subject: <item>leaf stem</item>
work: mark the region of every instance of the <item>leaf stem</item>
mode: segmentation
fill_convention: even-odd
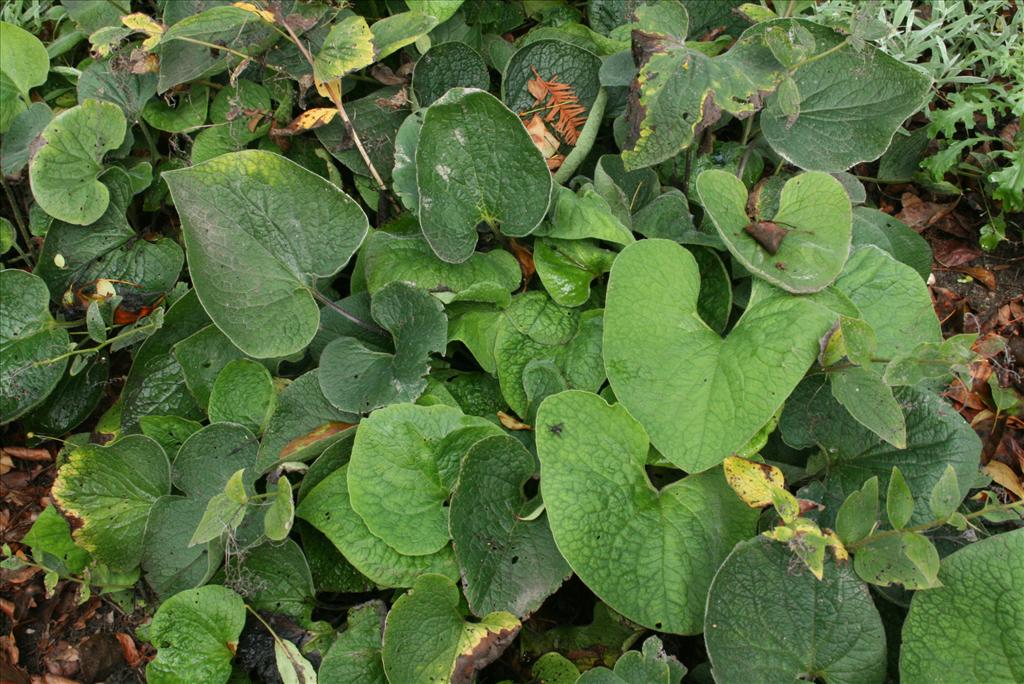
[[[36,261],[36,256],[31,237],[22,215],[21,209],[5,177],[0,173],[0,181],[7,199],[20,234],[24,242],[27,253],[22,251],[19,247],[18,251],[34,269]]]
[[[354,324],[368,331],[378,335],[387,336],[386,331],[376,325],[363,320],[339,306],[321,293],[313,287],[309,290],[316,299],[332,310],[339,314],[344,318]]]
[[[881,538],[885,538],[906,532],[916,533],[944,526],[949,520],[936,519],[929,522],[905,528],[885,530],[870,535],[856,542],[846,544],[846,549],[855,550]],[[962,516],[968,521],[997,511],[1011,511],[1015,508],[1024,506],[1024,499],[1010,503],[986,508]]]
[[[123,337],[135,335],[141,332],[145,332],[151,329],[156,331],[159,327],[155,321],[146,325],[128,330],[114,337],[108,339],[104,342],[88,349],[75,349],[49,359],[45,359],[34,362],[32,366],[39,366],[48,365],[81,354],[93,354],[110,345],[113,344]]]
[[[565,159],[561,166],[553,176],[556,183],[562,184],[568,181],[579,167],[590,152],[594,143],[603,118],[607,99],[607,94],[604,88],[601,88],[587,117],[586,121],[575,146]]]

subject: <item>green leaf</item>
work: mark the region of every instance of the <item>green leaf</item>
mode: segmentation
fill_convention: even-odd
[[[456,674],[471,679],[475,673],[497,658],[518,633],[521,626],[519,621],[508,612],[494,612],[475,622],[465,622],[459,610],[459,590],[451,580],[441,575],[429,574],[419,578],[414,586],[394,603],[385,625],[382,654],[384,670],[389,682],[408,684],[426,684],[449,681]]]
[[[318,370],[314,369],[296,378],[278,395],[276,407],[264,432],[263,439],[259,449],[258,469],[261,473],[283,461],[300,461],[311,460],[343,436],[344,432],[358,421],[358,416],[340,411],[328,402],[321,391],[318,376]]]
[[[922,69],[899,61],[872,46],[854,47],[848,39],[827,28],[806,20],[783,19],[762,24],[745,33],[745,37],[776,26],[790,32],[799,27],[811,33],[815,43],[814,56],[802,61],[791,74],[800,95],[799,115],[794,118],[786,111],[779,92],[769,97],[761,118],[762,132],[765,138],[783,158],[801,168],[828,171],[842,171],[860,162],[878,159],[888,147],[896,131],[905,119],[923,107],[930,97],[931,80]],[[824,54],[835,47],[835,52]]]
[[[511,300],[510,293],[518,287],[522,276],[517,260],[508,251],[497,249],[484,253],[474,252],[465,262],[453,264],[439,260],[421,236],[396,236],[380,231],[373,231],[368,238],[361,254],[365,267],[367,287],[371,295],[375,295],[391,282],[404,281],[429,292],[446,303],[457,301],[471,301],[492,302],[500,306],[507,306]]]
[[[590,297],[592,281],[610,270],[615,253],[602,249],[591,241],[546,239],[542,238],[535,242],[533,256],[537,273],[542,283],[554,301],[561,306],[574,307],[583,305]]]
[[[893,466],[892,473],[888,484],[886,498],[886,510],[890,524],[896,529],[900,529],[906,526],[913,515],[914,509],[914,497],[902,473],[897,466]]]
[[[240,359],[229,362],[219,373],[211,391],[209,403],[209,414],[211,422],[225,421],[241,424],[256,432],[260,432],[269,419],[275,407],[275,390],[272,377],[263,365],[247,359]]]
[[[348,481],[352,507],[363,519],[369,530],[399,553],[416,556],[436,553],[449,543],[449,509],[447,505],[458,474],[461,459],[472,444],[486,437],[503,434],[500,428],[485,419],[464,415],[457,409],[442,405],[424,406],[408,404],[393,404],[376,411],[359,424],[348,469]]]
[[[478,52],[463,42],[452,41],[433,46],[416,62],[411,81],[412,91],[420,107],[428,107],[443,96],[450,88],[472,88],[486,90],[490,85],[490,76],[485,62]]]
[[[884,587],[898,584],[909,590],[931,589],[942,585],[937,576],[940,563],[939,555],[932,541],[922,534],[906,531],[900,531],[895,534],[870,538],[867,544],[857,549],[854,555],[854,567],[858,576],[867,582]]]
[[[575,684],[580,676],[580,671],[573,662],[557,652],[549,652],[537,659],[532,666],[531,674],[535,680],[547,684]]]
[[[445,22],[455,14],[465,0],[405,0],[411,10],[421,12],[435,17],[439,23]]]
[[[689,476],[656,491],[645,473],[649,443],[643,429],[621,405],[610,406],[597,395],[570,390],[546,399],[538,412],[536,430],[543,498],[555,541],[564,558],[586,585],[617,611],[647,628],[669,633],[696,634],[702,630],[706,592],[715,570],[735,543],[753,534],[758,512],[746,506],[727,485],[720,471]]]
[[[352,684],[387,684],[381,658],[382,640],[387,608],[381,600],[372,600],[350,609],[347,616],[347,628],[339,634],[324,657],[318,673],[321,680],[325,682],[346,682]]]
[[[213,423],[197,431],[184,440],[172,464],[171,477],[173,485],[190,497],[205,501],[224,491],[238,472],[245,471],[241,481],[243,494],[237,498],[244,501],[246,496],[254,491],[253,486],[259,473],[254,472],[258,442],[253,433],[243,426],[230,423]]]
[[[195,681],[214,682],[227,682],[232,672],[231,662],[246,620],[246,611],[242,598],[230,589],[219,586],[208,586],[178,593],[160,605],[149,629],[150,640],[157,648],[157,656],[146,667],[147,680],[155,684],[184,684]]]
[[[242,557],[228,560],[224,571],[230,576],[234,574],[248,589],[246,598],[250,606],[257,610],[288,616],[302,624],[309,624],[314,603],[314,588],[310,571],[302,551],[296,542],[287,539],[282,542],[268,542],[246,550]]]
[[[901,408],[894,396],[892,390],[875,371],[861,367],[854,367],[830,374],[832,394],[839,403],[859,422],[887,442],[899,449],[905,448],[907,443],[906,426]]]
[[[558,306],[542,292],[527,292],[517,297],[509,308],[504,311],[496,331],[493,347],[498,377],[503,395],[511,408],[520,416],[525,416],[532,410],[524,383],[528,366],[537,361],[549,361],[561,372],[570,387],[592,391],[596,391],[604,381],[604,371],[600,362],[601,338],[603,319],[601,310],[579,311]]]
[[[53,486],[53,496],[64,512],[81,523],[73,533],[76,542],[91,553],[98,561],[118,570],[130,570],[138,564],[148,515],[157,498],[169,494],[171,482],[168,460],[159,444],[150,438],[139,435],[129,435],[105,447],[91,444],[72,449]]]
[[[722,259],[715,250],[706,247],[695,246],[688,248],[698,265],[700,273],[701,286],[697,302],[697,310],[701,318],[711,329],[720,334],[726,330],[732,313],[733,298],[731,277]]]
[[[914,386],[928,379],[941,378],[948,378],[951,373],[965,371],[975,357],[972,347],[977,339],[975,334],[953,335],[940,343],[934,342],[922,342],[909,351],[895,356],[885,368],[884,381],[891,386]]]
[[[403,555],[371,533],[363,520],[351,507],[347,478],[348,466],[344,465],[329,475],[302,499],[297,509],[297,516],[308,521],[328,538],[357,570],[381,587],[398,587],[411,586],[417,577],[425,573],[441,573],[454,579],[460,575],[450,547],[446,546],[434,554],[419,556]]]
[[[545,215],[552,186],[551,176],[543,159],[517,116],[489,93],[455,88],[426,111],[416,153],[417,182],[419,198],[419,219],[424,236],[440,259],[454,263],[464,262],[472,255],[477,241],[476,226],[482,221],[510,236],[525,236],[536,228]]]
[[[577,680],[581,684],[679,684],[688,669],[674,657],[667,654],[660,639],[654,635],[644,641],[642,651],[630,650],[623,654],[616,662],[613,671],[600,667],[589,670]]]
[[[317,673],[315,668],[302,654],[296,645],[290,641],[277,638],[274,642],[275,663],[283,684],[317,684]]]
[[[118,148],[125,137],[126,119],[118,106],[107,102],[87,100],[80,105],[64,111],[47,124],[41,135],[41,145],[31,160],[29,166],[32,193],[40,207],[56,219],[79,225],[91,225],[105,213],[110,199],[108,188],[98,179],[104,168],[102,163],[105,153]]]
[[[31,104],[13,119],[0,144],[0,172],[7,176],[18,176],[29,162],[31,146],[54,116],[49,106],[44,102],[36,102]],[[1,109],[8,104],[6,100],[0,107],[0,117],[4,116]]]
[[[148,517],[146,531],[143,539],[140,563],[147,583],[160,598],[166,599],[180,592],[200,586],[210,578],[222,560],[223,552],[220,544],[188,546],[190,541],[205,512],[207,500],[190,497],[174,496],[163,496],[155,501]]]
[[[893,358],[911,351],[922,342],[941,342],[941,333],[938,319],[935,313],[927,286],[914,269],[897,261],[877,247],[867,246],[854,249],[834,287],[848,296],[860,311],[862,317],[875,331],[878,357]]]
[[[193,167],[163,173],[180,214],[193,284],[210,318],[245,354],[258,358],[285,356],[304,349],[314,337],[321,317],[310,290],[316,278],[337,274],[360,245],[368,228],[365,214],[351,198],[323,178],[278,155],[254,150],[225,155]]]
[[[294,504],[292,496],[292,488],[287,478],[282,475],[278,480],[277,487],[271,502],[264,515],[264,530],[267,537],[273,541],[281,541],[287,538],[294,520]]]
[[[128,59],[127,55],[118,55],[102,61],[95,61],[82,71],[77,83],[78,103],[83,103],[88,99],[113,103],[121,109],[129,123],[133,124],[137,122],[146,103],[156,95],[157,75],[150,73],[136,74],[120,66],[120,60]]]
[[[395,165],[397,133],[410,112],[406,106],[392,106],[388,101],[400,93],[399,85],[378,90],[360,99],[347,103],[345,107],[354,130],[358,133],[365,151],[385,182],[389,181],[392,169]],[[355,173],[370,181],[370,172],[360,153],[353,144],[351,135],[341,120],[336,116],[330,123],[315,130],[316,136],[330,154]]]
[[[179,362],[186,386],[198,405],[208,412],[213,386],[221,372],[230,362],[248,358],[212,323],[175,344],[172,349],[173,356]]]
[[[170,456],[172,461],[182,445],[191,435],[200,430],[202,426],[198,422],[177,416],[167,415],[169,416],[145,416],[140,419],[139,426],[143,434],[157,441]]]
[[[667,240],[644,240],[623,250],[613,265],[608,289],[604,343],[604,360],[611,386],[624,406],[644,425],[657,449],[671,462],[691,473],[709,469],[743,446],[773,416],[816,358],[820,339],[832,324],[833,315],[809,301],[786,296],[753,303],[724,341],[698,315],[699,273],[696,261],[687,250]]]
[[[332,27],[314,61],[314,77],[321,82],[329,82],[370,65],[375,61],[375,55],[373,41],[374,37],[365,19],[358,15],[349,15]]]
[[[69,349],[69,333],[57,324],[49,313],[49,293],[43,280],[26,272],[13,269],[0,270],[0,290],[3,294],[3,314],[0,318],[0,423],[6,423],[20,416],[43,401],[60,381],[67,363],[67,358],[54,362],[49,362]]]
[[[569,240],[593,238],[624,245],[632,244],[635,240],[629,230],[612,211],[607,200],[589,185],[585,185],[578,194],[563,186],[556,187],[555,209],[551,221],[551,226],[541,233],[550,237]]]
[[[853,222],[852,243],[855,248],[862,245],[872,244],[889,253],[897,260],[910,266],[926,281],[931,272],[932,262],[931,248],[925,239],[902,222],[876,209],[861,206],[853,208]]]
[[[21,541],[32,549],[32,556],[40,563],[46,567],[66,575],[80,573],[90,561],[90,554],[84,549],[76,545],[72,538],[69,524],[52,504],[43,509]]]
[[[936,519],[946,521],[956,512],[962,499],[955,469],[951,465],[947,465],[942,475],[931,491],[929,502],[929,508]]]
[[[818,580],[798,563],[787,546],[760,537],[739,543],[718,571],[711,586],[705,623],[705,640],[716,681],[763,681],[784,682],[812,679],[839,684],[877,684],[884,680],[886,641],[882,621],[864,584],[856,578],[850,565],[825,560],[824,580]]]
[[[174,133],[188,132],[201,126],[206,122],[210,87],[193,83],[187,91],[149,100],[143,109],[142,116],[145,122],[157,130]]]
[[[866,481],[861,489],[853,491],[840,506],[836,518],[835,526],[837,535],[844,544],[852,544],[868,536],[878,523],[878,490],[879,484],[877,476],[873,476]]]
[[[523,487],[535,474],[535,459],[516,439],[506,436],[495,436],[482,440],[471,447],[462,460],[462,467],[450,505],[450,527],[457,559],[461,568],[465,595],[471,612],[480,617],[496,610],[504,610],[521,617],[534,612],[571,574],[571,570],[559,554],[553,540],[546,516],[531,520],[523,519],[531,504],[523,493]]]
[[[339,337],[327,345],[321,354],[319,376],[321,389],[328,401],[341,410],[356,413],[367,413],[379,407],[394,403],[415,401],[425,389],[430,354],[443,352],[447,342],[447,322],[441,303],[425,291],[403,282],[394,282],[385,286],[372,297],[371,314],[375,322],[391,334],[395,350],[393,354],[367,345],[356,337]]]
[[[0,132],[7,133],[16,117],[29,106],[29,89],[45,83],[49,70],[49,58],[45,47],[40,40],[20,27],[4,22],[0,22],[0,91]]]
[[[943,559],[939,572],[942,587],[914,594],[903,629],[899,666],[901,680],[907,682],[970,681],[980,676],[989,681],[1019,681],[1024,668],[1024,655],[1018,645],[1024,640],[1024,630],[1018,609],[1024,599],[1024,530],[1016,530],[990,537],[961,549]]]
[[[181,365],[171,352],[174,344],[209,325],[209,320],[193,289],[168,308],[164,326],[146,339],[136,353],[122,392],[123,412],[121,420],[121,429],[127,432],[137,429],[139,419],[146,415],[175,415],[188,419],[199,419],[204,414],[187,388]]]
[[[436,26],[439,22],[434,16],[416,11],[410,11],[391,15],[375,22],[370,28],[373,38],[374,60],[381,60],[402,48],[413,43]]]
[[[702,172],[697,181],[697,189],[706,211],[726,246],[741,264],[756,275],[772,284],[794,293],[817,292],[833,282],[842,270],[849,251],[852,221],[850,200],[840,183],[829,174],[817,172],[803,173],[787,181],[782,190],[778,209],[771,218],[764,216],[762,222],[752,222],[746,213],[747,195],[746,186],[734,175],[718,169]],[[763,225],[768,220],[784,232],[780,244],[770,243],[770,235],[761,234],[758,227]]]

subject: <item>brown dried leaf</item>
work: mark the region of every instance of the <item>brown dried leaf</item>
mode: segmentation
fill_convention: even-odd
[[[771,255],[777,254],[782,242],[788,233],[788,229],[773,222],[769,221],[758,221],[745,226],[744,231],[748,233],[755,241]]]

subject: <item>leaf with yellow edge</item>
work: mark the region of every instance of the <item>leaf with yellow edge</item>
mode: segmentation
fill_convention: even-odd
[[[775,488],[783,488],[785,484],[782,472],[774,466],[738,457],[730,456],[725,459],[723,464],[726,480],[736,493],[748,506],[756,508],[767,506],[773,503],[773,492]]]
[[[233,6],[255,14],[268,23],[274,23],[275,17],[273,13],[267,10],[264,10],[249,2],[234,2]]]
[[[295,135],[318,128],[331,122],[338,113],[337,108],[315,108],[304,111],[294,119],[285,127],[274,130],[273,135],[281,136],[286,135]]]
[[[825,552],[830,546],[837,561],[844,561],[849,559],[848,551],[832,530],[823,530],[813,521],[807,518],[797,518],[788,524],[779,526],[763,533],[764,537],[788,544],[793,553],[803,562],[818,580],[823,580]]]
[[[351,15],[333,27],[324,42],[314,61],[314,77],[319,89],[323,85],[370,65],[375,60],[374,35],[365,19],[358,15]]]
[[[148,37],[142,42],[142,48],[146,50],[150,50],[156,46],[160,41],[166,28],[162,24],[147,15],[143,13],[133,13],[121,17],[122,24],[133,31],[145,33]]]
[[[1010,467],[999,461],[993,460],[983,467],[983,471],[997,483],[1012,492],[1021,499],[1024,499],[1024,482],[1014,472]]]

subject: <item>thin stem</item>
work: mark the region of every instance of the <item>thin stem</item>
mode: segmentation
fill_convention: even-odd
[[[795,0],[788,0],[787,6],[782,17],[787,18],[792,16],[795,6]]]
[[[607,99],[606,89],[601,88],[591,109],[575,146],[571,152],[567,155],[563,163],[554,175],[555,182],[561,184],[567,182],[579,167],[590,152],[594,143],[603,118]]]
[[[58,356],[34,362],[33,366],[38,366],[49,365],[76,355],[87,354],[93,354],[110,345],[116,342],[123,337],[135,335],[140,332],[144,332],[150,329],[159,329],[155,321],[142,327],[134,328],[107,340],[97,346],[86,349],[78,349],[72,350]]]
[[[157,150],[156,144],[151,132],[145,123],[140,117],[138,123],[145,139],[154,165],[155,165],[160,156]]]
[[[34,267],[36,260],[30,233],[24,221],[20,208],[12,191],[3,174],[0,174],[0,183],[8,200],[16,224],[23,240],[28,253],[22,252],[19,248],[19,251],[26,259],[30,265]]]
[[[376,325],[365,321],[345,310],[314,288],[309,288],[314,297],[326,306],[354,324],[370,332],[381,335],[387,335],[383,329]]]
[[[744,146],[748,143],[753,126],[754,115],[752,114],[744,120],[744,125],[741,139],[740,144]]]
[[[261,61],[254,57],[245,53],[226,46],[216,44],[189,37],[177,37],[173,40],[179,40],[195,44],[204,46],[211,49],[223,51],[244,59],[255,61],[262,66],[282,74],[287,74],[286,70],[278,66]]]
[[[791,68],[789,73],[792,73],[800,68],[823,58],[831,54],[836,52],[844,47],[848,44],[848,39],[844,39],[843,41],[825,51],[809,57]]]
[[[943,526],[949,521],[937,519],[932,521],[909,527],[898,529],[884,530],[868,536],[856,542],[845,545],[848,550],[856,550],[876,540],[908,532],[914,533],[925,531]],[[987,507],[971,513],[963,515],[965,520],[971,520],[997,511],[1011,511],[1015,508],[1024,507],[1024,499],[1014,502],[992,507]]]
[[[339,88],[327,88],[331,100],[335,106],[347,132],[351,137],[360,155],[367,167],[372,177],[384,195],[389,195],[388,189],[375,167],[349,117],[342,104],[340,90],[340,78],[339,80]],[[310,65],[314,68],[314,59],[308,49],[285,19],[278,15],[279,20],[286,30],[291,40],[297,47]]]

